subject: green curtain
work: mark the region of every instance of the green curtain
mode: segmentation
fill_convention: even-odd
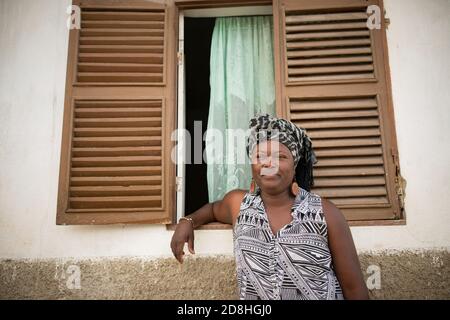
[[[262,113],[275,114],[275,96],[274,73],[273,44],[273,24],[271,16],[252,16],[250,17],[224,17],[216,19],[212,38],[210,62],[210,83],[211,91],[206,144],[207,173],[209,202],[222,199],[227,192],[236,188],[248,189],[251,179],[251,167],[245,151],[245,139],[229,133],[237,133],[236,129],[247,132],[249,120],[257,114]]]

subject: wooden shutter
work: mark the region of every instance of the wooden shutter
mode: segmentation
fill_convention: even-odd
[[[342,211],[348,220],[383,220],[399,218],[402,212],[398,196],[399,188],[396,184],[398,171],[397,150],[390,90],[384,20],[381,29],[368,30],[367,23],[368,16],[366,12],[368,5],[378,5],[383,13],[382,0],[325,0],[321,1],[299,0],[274,0],[275,60],[277,83],[277,112],[307,130],[312,139],[319,161],[315,167],[315,186],[313,191],[333,201]]]
[[[175,195],[175,167],[171,160],[171,133],[175,128],[175,67],[176,63],[175,46],[175,10],[171,2],[80,0],[72,3],[81,7],[81,30],[70,30],[67,76],[57,215],[57,224],[161,223],[171,223],[174,211]]]

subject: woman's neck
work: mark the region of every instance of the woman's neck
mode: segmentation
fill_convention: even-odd
[[[289,203],[290,205],[295,198],[291,193],[290,193],[288,189],[278,194],[270,194],[265,192],[261,190],[260,194],[263,201],[266,207],[278,207],[285,206]]]

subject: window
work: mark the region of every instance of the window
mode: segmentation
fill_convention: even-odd
[[[176,216],[176,166],[171,160],[171,152],[176,143],[171,141],[171,133],[178,127],[177,108],[177,64],[179,9],[233,7],[247,5],[271,5],[269,0],[234,0],[210,1],[196,0],[156,2],[144,1],[74,0],[73,4],[81,7],[81,30],[70,30],[57,213],[57,224],[174,223]],[[386,44],[385,23],[382,18],[381,29],[368,30],[366,6],[378,5],[383,13],[382,0],[319,0],[273,0],[273,7],[277,114],[306,128],[313,141],[319,161],[315,168],[315,192],[332,200],[343,212],[348,220],[357,224],[402,219],[402,180],[399,170]]]

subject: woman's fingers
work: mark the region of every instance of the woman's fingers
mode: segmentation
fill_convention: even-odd
[[[192,232],[188,240],[188,248],[191,254],[195,254],[194,247],[194,233]]]
[[[184,254],[183,250],[184,242],[185,241],[182,241],[172,238],[171,245],[171,249],[174,256],[181,264],[182,262],[182,257]]]
[[[171,250],[175,258],[177,255],[177,243],[175,239],[174,238],[173,236],[170,246],[171,246]]]
[[[183,257],[185,253],[184,251],[184,247],[187,242],[188,251],[192,254],[195,254],[194,247],[194,233],[191,224],[179,224],[176,229],[172,238],[170,246],[173,254],[176,259],[181,263],[183,262]]]
[[[177,260],[181,263],[183,262],[184,250],[183,252],[184,242],[179,241],[181,242],[178,242],[176,248],[176,252],[175,256]]]

